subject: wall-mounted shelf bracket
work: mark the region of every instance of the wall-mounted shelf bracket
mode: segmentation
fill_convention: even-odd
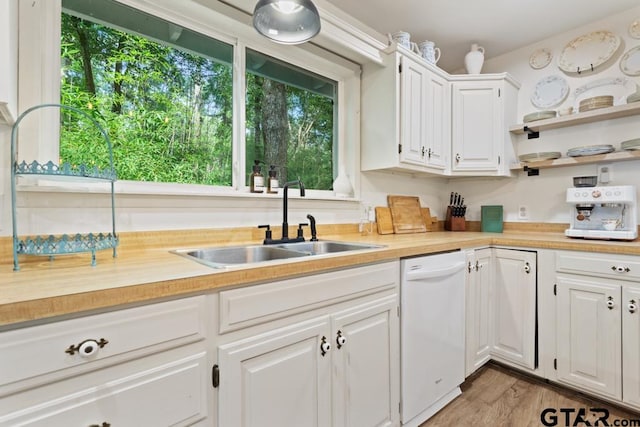
[[[525,125],[523,129],[524,133],[528,134],[527,135],[527,139],[532,139],[539,138],[539,131],[534,131],[527,126]]]
[[[528,166],[524,165],[523,170],[525,172],[527,172],[527,176],[538,176],[539,174],[539,169],[537,168],[532,168]]]

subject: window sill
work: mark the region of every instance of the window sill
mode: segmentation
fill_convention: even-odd
[[[115,181],[114,192],[118,195],[153,196],[169,198],[173,197],[204,198],[210,197],[223,198],[259,199],[268,200],[282,199],[282,188],[277,194],[259,193],[250,193],[248,187],[237,190],[230,187],[219,187],[189,184],[152,183],[132,181]],[[87,182],[62,180],[23,178],[19,178],[16,190],[20,192],[65,193],[80,193],[105,194],[110,193],[110,186],[108,182]],[[315,200],[347,202],[359,203],[361,199],[353,197],[349,198],[336,197],[332,191],[314,190],[307,190],[304,198],[300,197],[297,188],[289,188],[288,198]]]

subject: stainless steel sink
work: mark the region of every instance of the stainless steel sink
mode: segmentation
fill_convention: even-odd
[[[227,247],[217,247],[197,249],[178,249],[171,252],[215,268],[223,268],[235,266],[240,266],[277,260],[284,260],[288,259],[351,251],[380,248],[383,246],[377,245],[332,241],[319,241],[309,242],[286,243],[275,245],[254,245]]]
[[[307,241],[305,242],[279,244],[275,246],[279,247],[303,252],[307,252],[313,255],[325,254],[350,251],[379,248],[383,246],[368,244],[331,241]]]
[[[241,265],[257,263],[268,261],[308,256],[311,255],[307,252],[296,251],[274,246],[250,245],[252,246],[220,247],[199,249],[175,250],[170,252],[178,254],[210,266],[219,268],[236,265]]]

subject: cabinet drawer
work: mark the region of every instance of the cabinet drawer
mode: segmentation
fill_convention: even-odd
[[[220,333],[246,327],[332,304],[338,301],[365,294],[369,291],[377,291],[385,287],[397,286],[399,279],[399,262],[390,262],[294,279],[220,292]]]
[[[0,369],[0,395],[3,394],[1,387],[15,382],[50,373],[74,369],[80,372],[105,366],[110,358],[113,363],[204,339],[206,328],[205,296],[199,296],[67,320],[0,333],[0,366],[11,369]]]
[[[561,272],[585,275],[594,275],[632,281],[640,281],[640,257],[624,255],[570,252],[556,251],[556,271]]]
[[[0,427],[11,426],[114,426],[182,426],[191,425],[208,417],[208,371],[206,353],[202,351],[189,354],[181,351],[170,357],[166,354],[152,356],[51,384],[13,395],[0,401]]]

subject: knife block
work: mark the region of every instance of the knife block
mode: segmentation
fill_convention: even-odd
[[[445,230],[450,231],[465,231],[466,227],[466,221],[464,216],[460,217],[452,216],[452,209],[449,205],[447,208],[445,219]]]

